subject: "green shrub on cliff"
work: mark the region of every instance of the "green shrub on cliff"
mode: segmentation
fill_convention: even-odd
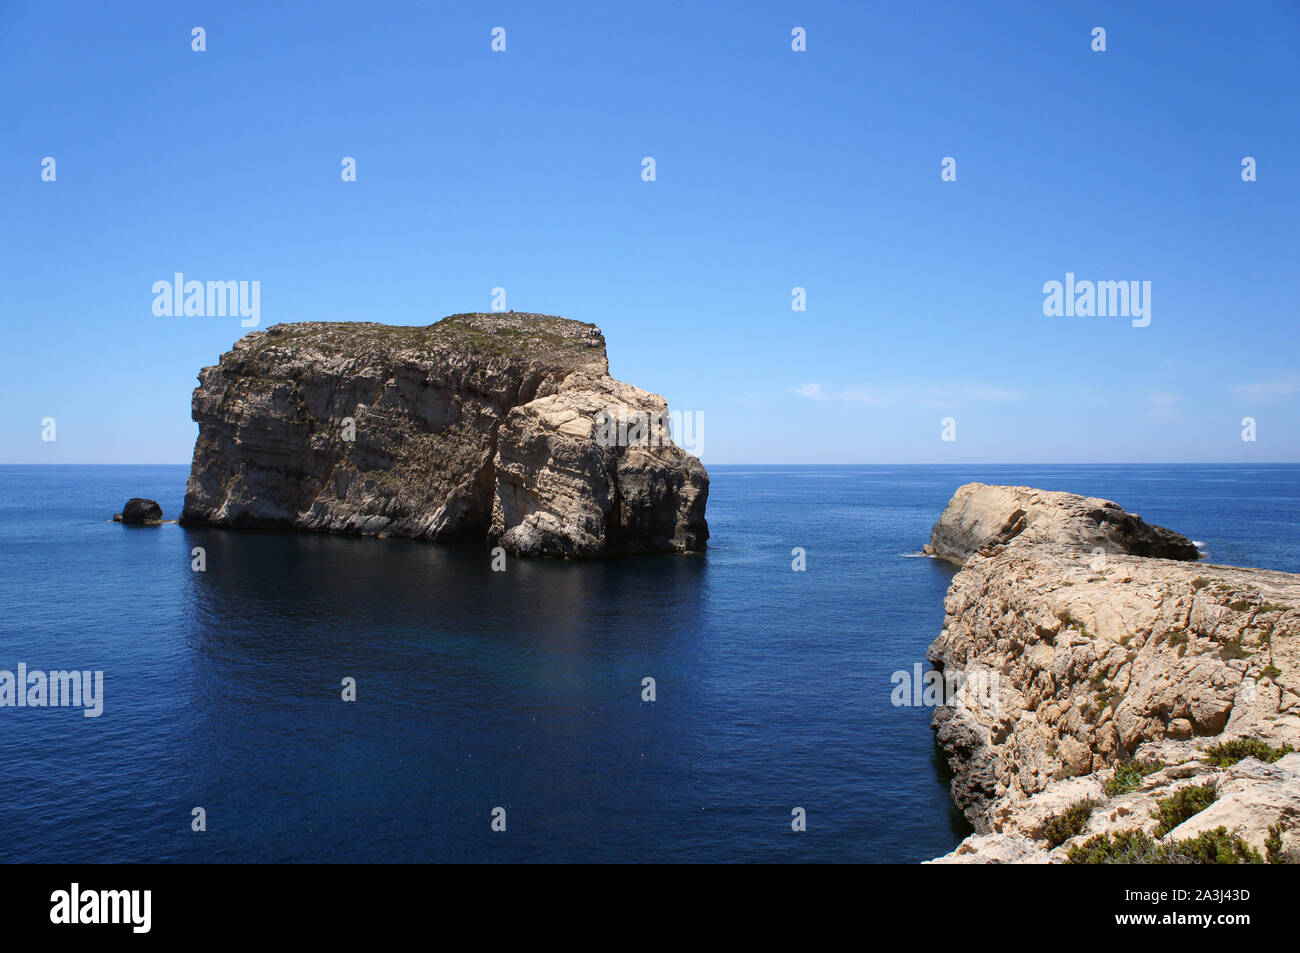
[[[1165,764],[1159,761],[1127,761],[1116,763],[1112,778],[1105,784],[1105,793],[1111,797],[1123,795],[1138,789],[1146,776],[1164,768]]]
[[[1157,808],[1151,815],[1160,822],[1155,831],[1156,838],[1163,837],[1183,822],[1199,813],[1215,801],[1217,795],[1214,783],[1182,788],[1174,794],[1157,802]]]
[[[1288,743],[1276,748],[1259,739],[1249,738],[1240,738],[1218,743],[1205,751],[1206,762],[1216,767],[1224,768],[1229,767],[1248,757],[1253,757],[1265,763],[1272,763],[1295,750]]]
[[[1082,832],[1089,816],[1098,803],[1093,800],[1085,800],[1073,805],[1060,815],[1050,819],[1045,826],[1045,835],[1049,848],[1054,848]]]
[[[1225,827],[1219,827],[1187,840],[1163,843],[1137,830],[1097,835],[1081,845],[1071,848],[1067,856],[1067,864],[1264,864],[1263,858],[1240,837],[1229,833]]]
[[[1239,635],[1234,638],[1227,640],[1220,649],[1220,657],[1225,660],[1229,660],[1246,658],[1251,654],[1250,650],[1245,648],[1243,644],[1244,637]]]
[[[1268,834],[1265,840],[1265,847],[1268,863],[1273,864],[1283,863],[1281,852],[1282,845],[1281,836],[1281,824],[1269,825]]]

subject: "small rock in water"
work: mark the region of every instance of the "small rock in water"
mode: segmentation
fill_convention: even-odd
[[[163,513],[161,507],[156,501],[142,498],[132,498],[125,505],[122,512],[113,516],[114,521],[130,525],[161,525]]]

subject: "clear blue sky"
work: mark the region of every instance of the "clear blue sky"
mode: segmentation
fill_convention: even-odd
[[[613,376],[665,395],[673,408],[704,414],[705,463],[1300,461],[1300,352],[1295,284],[1300,257],[1300,3],[1002,3],[546,2],[490,3],[4,2],[0,4],[0,321],[0,462],[188,462],[196,430],[188,411],[195,375],[245,332],[237,318],[153,316],[151,284],[181,270],[188,278],[261,281],[261,323],[360,319],[423,325],[451,313],[490,309],[492,287],[506,287],[509,307],[593,321],[606,332]],[[1044,317],[1042,284],[1070,272],[1080,279],[1151,281],[1151,319]],[[957,182],[940,182],[942,157],[957,158]],[[358,182],[341,182],[342,157],[356,157]],[[1258,182],[1241,181],[1242,157],[1256,157]],[[790,310],[792,287],[807,288],[807,312]],[[1241,441],[1242,417],[1257,418],[1258,441]],[[657,182],[641,181],[642,156],[657,159]],[[206,28],[207,52],[191,51],[191,27]],[[807,29],[807,52],[790,50],[792,27]],[[1090,50],[1092,27],[1107,29],[1107,52]],[[41,442],[43,417],[57,419],[57,442]],[[506,28],[507,52],[490,51],[494,26]],[[957,441],[939,439],[944,416],[957,419]],[[57,181],[40,180],[44,156],[56,158]]]

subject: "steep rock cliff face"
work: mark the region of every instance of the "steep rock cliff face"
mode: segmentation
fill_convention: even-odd
[[[435,540],[487,539],[517,553],[573,556],[701,550],[706,546],[708,476],[697,459],[674,445],[662,426],[631,441],[610,441],[600,424],[608,418],[661,420],[667,408],[662,398],[609,378],[603,335],[595,326],[556,317],[511,313],[456,315],[428,327],[316,322],[280,325],[244,336],[215,366],[202,369],[191,407],[199,429],[181,522],[234,527],[273,527],[368,535],[394,535]]]
[[[1193,543],[1175,532],[1146,524],[1109,501],[1019,487],[969,484],[958,489],[932,532],[929,551],[962,566],[946,594],[944,627],[926,654],[955,690],[935,712],[932,726],[954,772],[951,794],[978,831],[938,863],[1060,863],[1095,836],[1143,837],[1128,862],[1150,862],[1158,849],[1165,862],[1189,862],[1185,843],[1220,826],[1263,856],[1300,863],[1300,755],[1285,752],[1300,747],[1300,574],[1190,563],[1197,556]],[[1164,829],[1154,815],[1194,786],[1201,804],[1172,829]],[[1258,754],[1225,759],[1221,747],[1226,742]]]
[[[1135,555],[1195,561],[1198,555],[1194,544],[1184,536],[1164,528],[1147,524],[1136,514],[1130,514],[1111,501],[1061,492],[1050,492],[1022,486],[999,486],[971,483],[959,487],[932,530],[926,552],[960,565],[983,547],[1008,544],[1027,545],[1046,542]]]
[[[1287,860],[1300,861],[1300,758],[1291,755],[1270,766],[1249,758],[1230,766],[1207,764],[1207,748],[1229,739],[1255,739],[1274,749],[1300,748],[1300,575],[1110,554],[1102,556],[1048,544],[993,546],[971,557],[954,579],[945,600],[945,626],[926,654],[961,689],[934,713],[935,734],[955,773],[951,793],[978,831],[943,862],[1061,862],[1071,847],[1096,834],[1136,830],[1152,835],[1157,802],[1192,784],[1214,786],[1215,802],[1167,836],[1181,840],[1221,825],[1260,851],[1274,826]],[[1046,824],[1082,802],[1092,802],[1084,831],[1060,846],[1046,840]],[[1162,765],[1135,792],[1105,793],[1117,766],[1135,761]]]
[[[945,626],[926,654],[935,665],[982,689],[936,710],[933,724],[954,768],[953,797],[979,829],[990,803],[1000,797],[1022,798],[1040,792],[1056,779],[1086,775],[1131,756],[1143,742],[1215,737],[1227,731],[1300,744],[1300,577],[1291,574],[1116,555],[1099,558],[1049,546],[1020,548],[1008,546],[990,555],[975,555],[954,579],[945,600]]]

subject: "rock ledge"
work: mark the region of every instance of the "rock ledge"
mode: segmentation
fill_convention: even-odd
[[[1183,560],[1196,560],[1199,554],[1191,540],[1170,530],[1145,523],[1137,514],[1129,514],[1112,501],[1021,486],[1000,486],[972,483],[959,487],[932,530],[925,552],[960,565],[984,547],[1014,543],[1021,545],[1049,542],[1086,549]]]

